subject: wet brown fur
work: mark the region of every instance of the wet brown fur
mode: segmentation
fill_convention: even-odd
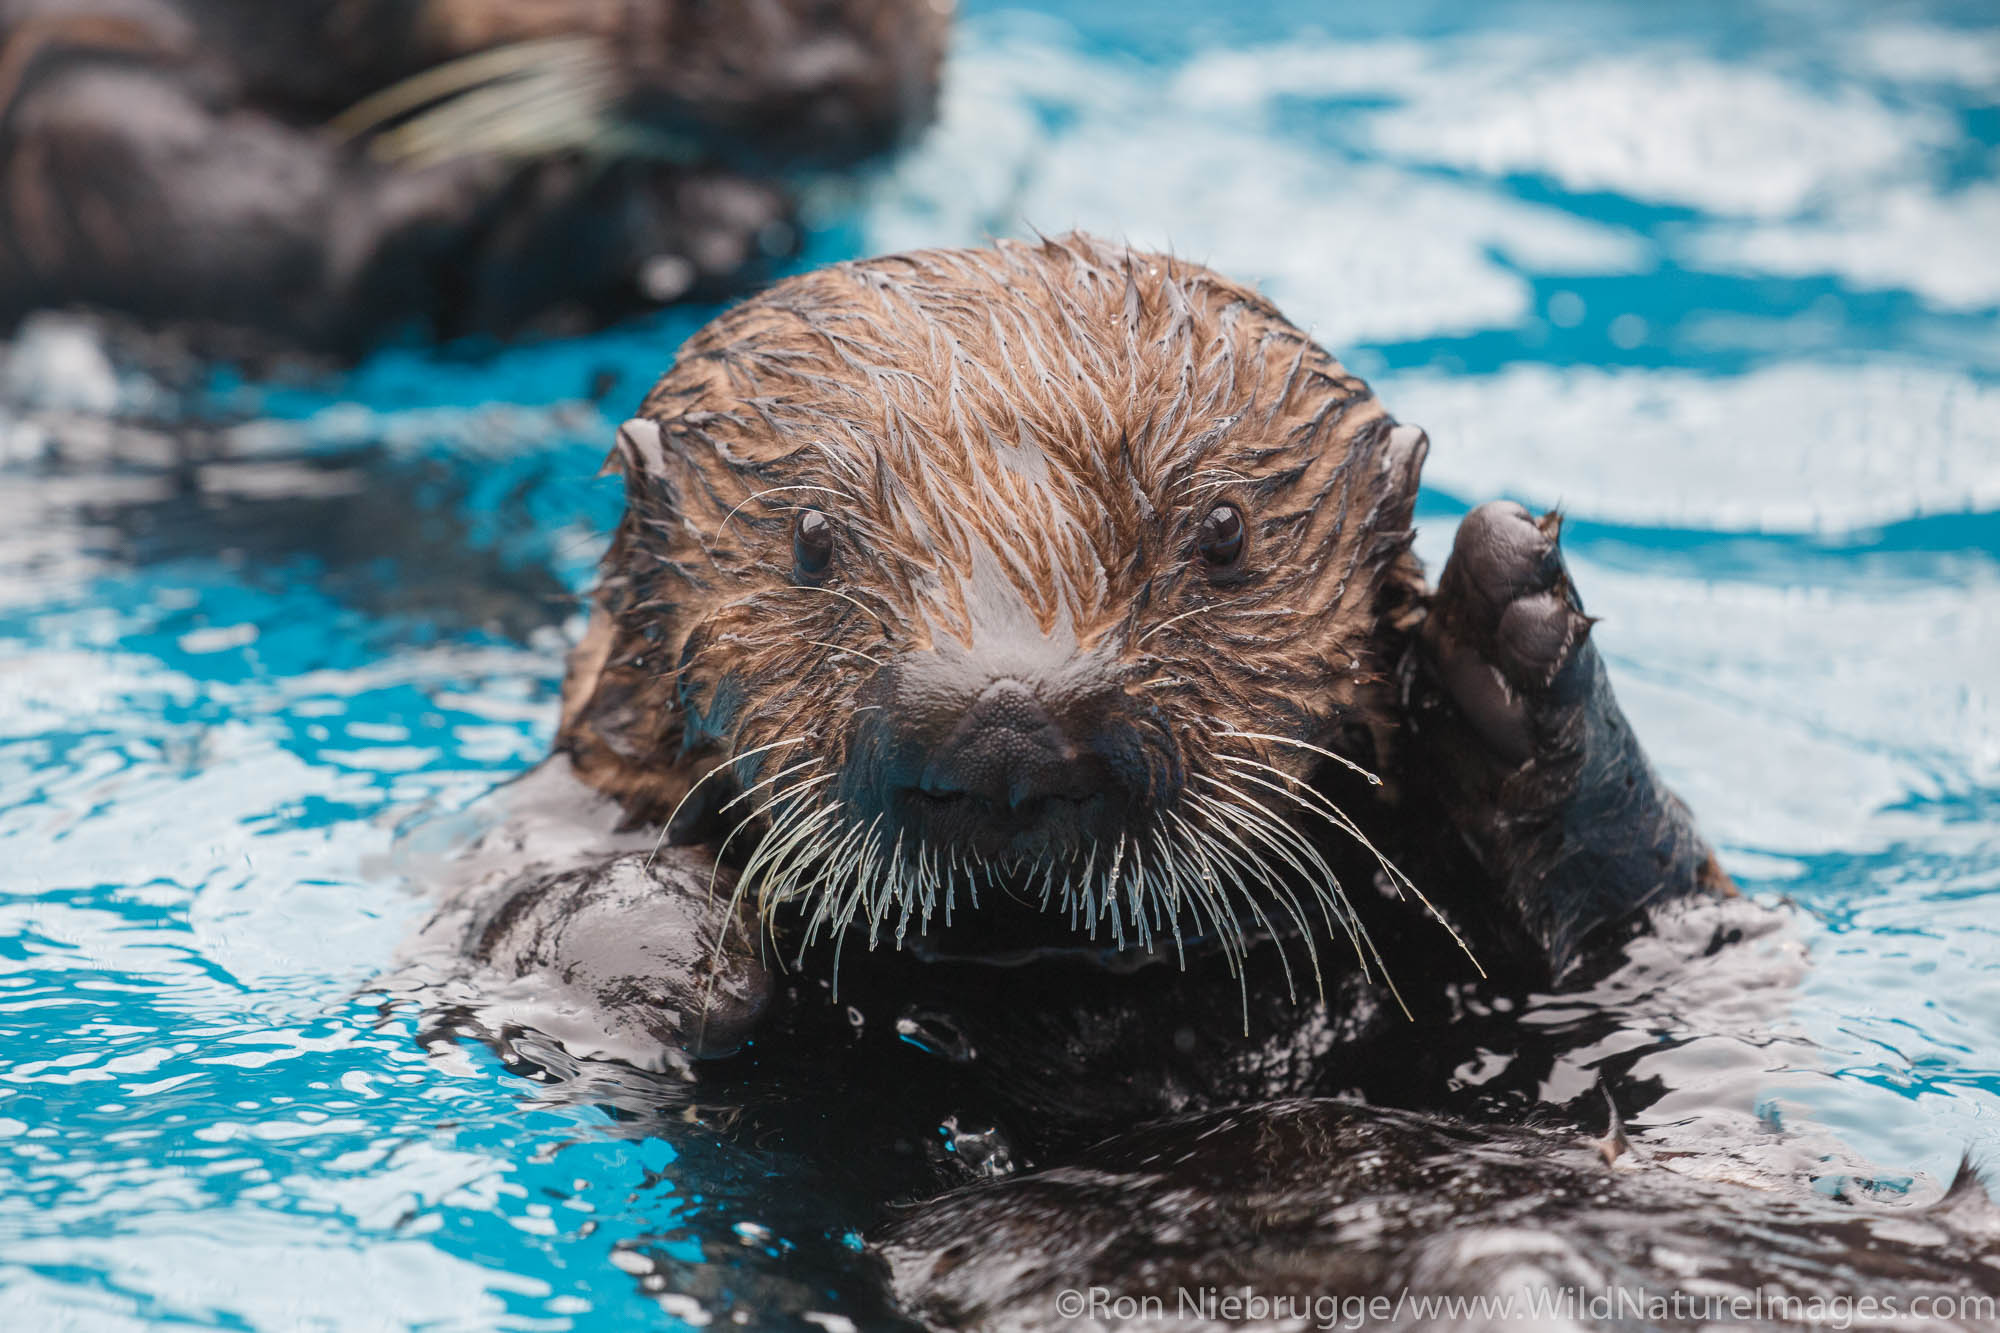
[[[690,341],[641,409],[659,428],[659,448],[632,434],[610,462],[625,473],[629,505],[606,558],[591,629],[570,663],[559,743],[588,782],[620,799],[636,823],[663,819],[708,767],[791,737],[800,743],[740,764],[740,783],[808,758],[839,768],[875,661],[971,633],[967,588],[978,562],[995,561],[1040,632],[1075,637],[1077,651],[1115,654],[1127,694],[1149,701],[1161,738],[1190,774],[1218,773],[1225,752],[1303,776],[1321,762],[1305,748],[1222,736],[1222,730],[1272,733],[1327,747],[1356,736],[1379,753],[1391,732],[1388,676],[1423,578],[1407,547],[1422,446],[1393,448],[1390,419],[1367,387],[1251,290],[1187,261],[1077,235],[1031,244],[920,252],[833,266],[789,280],[719,318]],[[1192,557],[1197,524],[1223,499],[1240,504],[1252,534],[1241,581],[1214,585]],[[833,568],[821,587],[794,585],[791,523],[806,506],[828,513],[839,532]]]

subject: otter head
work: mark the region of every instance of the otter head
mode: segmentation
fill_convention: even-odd
[[[917,253],[833,267],[790,280],[718,319],[690,341],[619,441],[629,505],[606,559],[592,627],[568,678],[562,741],[586,779],[625,802],[633,817],[753,847],[740,881],[759,907],[802,906],[806,931],[923,929],[999,897],[1044,910],[1058,928],[1125,945],[1195,934],[1241,939],[1255,926],[1352,925],[1306,825],[1347,822],[1308,782],[1316,768],[1385,737],[1392,629],[1421,584],[1407,544],[1424,436],[1390,421],[1364,385],[1251,291],[1185,262],[1072,237],[1035,246]]]

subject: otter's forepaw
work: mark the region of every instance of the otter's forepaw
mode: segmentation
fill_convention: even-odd
[[[514,982],[505,998],[524,1023],[558,1039],[574,1056],[606,1056],[654,1069],[686,1057],[713,1058],[733,1054],[752,1034],[770,999],[773,984],[756,951],[754,935],[733,911],[733,877],[690,849],[673,848],[652,856],[633,852],[561,874],[531,873],[494,895],[469,932],[464,948],[473,959]]]
[[[1559,688],[1576,675],[1593,620],[1584,613],[1557,547],[1562,517],[1553,511],[1538,518],[1516,503],[1497,500],[1473,510],[1462,522],[1422,631],[1421,646],[1429,664],[1466,721],[1498,759],[1515,767],[1533,757],[1554,719],[1539,715],[1574,699],[1576,690]]]
[[[1558,547],[1560,516],[1535,517],[1516,503],[1495,501],[1477,508],[1463,520],[1417,639],[1414,668],[1407,678],[1415,749],[1451,821],[1510,898],[1521,923],[1541,942],[1553,973],[1562,972],[1589,931],[1652,901],[1728,884],[1685,808],[1657,776],[1618,705]]]

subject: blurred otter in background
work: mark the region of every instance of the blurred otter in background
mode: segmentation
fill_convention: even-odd
[[[935,102],[951,0],[285,0],[0,0],[0,330],[35,308],[84,303],[179,327],[206,351],[248,356],[272,342],[346,357],[411,326],[436,337],[574,331],[682,297],[715,296],[744,284],[797,245],[791,198],[773,174],[786,167],[848,163],[888,147],[928,120]]]

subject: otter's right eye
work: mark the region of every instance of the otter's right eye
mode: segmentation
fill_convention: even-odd
[[[834,542],[833,526],[823,513],[808,509],[800,512],[794,527],[794,579],[800,582],[814,582],[826,572],[832,558]]]
[[[1221,504],[1214,507],[1205,517],[1200,526],[1197,538],[1197,549],[1213,576],[1233,574],[1240,565],[1245,545],[1246,531],[1241,512],[1232,504]]]

